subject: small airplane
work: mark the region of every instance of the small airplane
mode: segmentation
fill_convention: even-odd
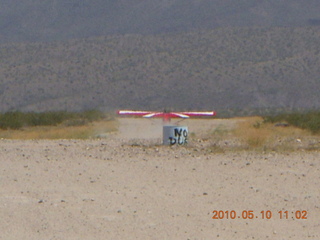
[[[181,118],[186,119],[190,117],[198,117],[211,116],[215,116],[217,112],[211,111],[207,111],[201,112],[195,111],[197,112],[172,112],[165,110],[163,112],[149,111],[145,111],[125,110],[119,110],[117,113],[120,115],[143,116],[141,117],[148,118],[154,118],[152,117],[159,118],[163,118],[164,123],[165,122],[170,122],[171,118]]]

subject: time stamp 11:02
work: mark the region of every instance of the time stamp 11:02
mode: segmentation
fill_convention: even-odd
[[[308,217],[308,212],[305,210],[298,210],[294,211],[282,210],[274,212],[269,210],[263,211],[244,210],[242,211],[229,210],[225,211],[221,210],[214,210],[213,212],[212,219],[276,219],[274,218],[281,219],[291,219],[306,220]]]

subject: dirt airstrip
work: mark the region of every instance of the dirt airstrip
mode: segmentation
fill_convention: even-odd
[[[0,140],[0,239],[8,240],[13,239],[90,239],[94,240],[101,239],[217,239],[320,239],[320,151],[265,152],[243,151],[233,151],[219,152],[209,151],[205,141],[200,140],[216,128],[230,129],[236,123],[232,120],[189,120],[180,124],[189,126],[190,136],[190,144],[185,147],[169,147],[161,145],[161,122],[141,119],[126,119],[121,119],[118,133],[109,134],[106,139],[86,140]]]

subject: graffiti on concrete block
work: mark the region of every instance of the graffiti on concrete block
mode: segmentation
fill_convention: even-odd
[[[170,145],[176,145],[174,144],[182,145],[187,144],[188,137],[188,133],[187,129],[183,128],[175,128],[174,131],[174,135],[170,137],[169,136]]]

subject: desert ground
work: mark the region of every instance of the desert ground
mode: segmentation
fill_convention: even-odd
[[[161,122],[154,120],[124,118],[119,120],[119,128],[117,132],[108,134],[102,139],[80,140],[0,140],[0,239],[26,239],[31,240],[48,239],[120,239],[191,239],[293,239],[320,239],[320,152],[315,149],[309,151],[301,149],[286,151],[223,150],[220,145],[237,145],[236,141],[232,139],[223,140],[212,143],[207,137],[215,131],[223,132],[233,128],[238,120],[189,120],[178,123],[189,127],[189,144],[185,146],[162,146],[161,141]],[[304,141],[300,139],[289,144],[300,144]]]

